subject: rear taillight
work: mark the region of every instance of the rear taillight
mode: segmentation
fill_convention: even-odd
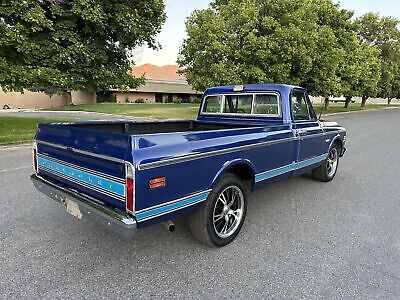
[[[129,212],[134,213],[135,200],[134,175],[134,168],[131,164],[127,163],[125,164],[126,172],[126,210]]]
[[[38,159],[37,154],[38,156],[37,148],[37,144],[35,141],[33,144],[33,166],[35,173],[38,173]]]

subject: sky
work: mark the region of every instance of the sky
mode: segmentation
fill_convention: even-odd
[[[138,50],[138,54],[136,58],[136,65],[141,65],[147,63],[162,66],[164,65],[175,64],[180,47],[186,35],[185,30],[185,21],[195,9],[203,9],[208,7],[210,0],[165,0],[167,19],[161,31],[156,40],[160,43],[162,49],[157,51],[145,48]],[[359,16],[371,11],[376,12],[384,16],[390,16],[400,18],[400,0],[339,0],[341,1],[334,0],[335,3],[340,2],[341,7],[354,11],[355,15]]]

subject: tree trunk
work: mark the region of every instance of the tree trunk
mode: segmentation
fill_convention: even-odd
[[[388,102],[387,105],[390,106],[392,99],[393,98],[388,98]]]
[[[72,104],[71,92],[66,92],[62,94],[62,104],[63,106],[67,106]]]
[[[329,97],[325,97],[324,102],[325,110],[328,110],[329,108],[330,100],[329,102]]]
[[[346,97],[345,104],[344,108],[348,108],[350,103],[352,99],[352,97],[350,96],[346,96],[345,99]]]
[[[368,99],[368,97],[366,96],[362,96],[361,108],[365,108],[366,107],[366,103]]]

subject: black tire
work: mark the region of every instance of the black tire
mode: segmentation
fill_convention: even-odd
[[[232,242],[236,237],[240,231],[246,216],[247,208],[247,187],[238,177],[232,174],[227,174],[217,181],[203,206],[198,211],[191,215],[189,220],[191,232],[197,240],[207,245],[217,247],[222,247]],[[231,206],[224,204],[223,203],[223,198],[230,193],[236,195],[229,200],[234,199]],[[225,237],[224,232],[225,225],[221,228],[223,222],[227,223],[227,231],[230,223],[232,231]],[[217,221],[214,223],[214,216]],[[240,219],[237,217],[240,213]],[[220,214],[217,213],[221,210]]]
[[[324,161],[322,165],[312,170],[312,174],[314,179],[321,182],[329,182],[333,180],[337,172],[338,167],[339,163],[340,151],[340,146],[336,144],[334,144],[329,150],[327,159]],[[335,161],[335,165],[333,167],[331,162],[334,157]]]

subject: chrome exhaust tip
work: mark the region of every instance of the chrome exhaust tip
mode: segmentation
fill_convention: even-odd
[[[169,232],[174,232],[176,228],[175,224],[170,220],[164,223],[164,224]]]

